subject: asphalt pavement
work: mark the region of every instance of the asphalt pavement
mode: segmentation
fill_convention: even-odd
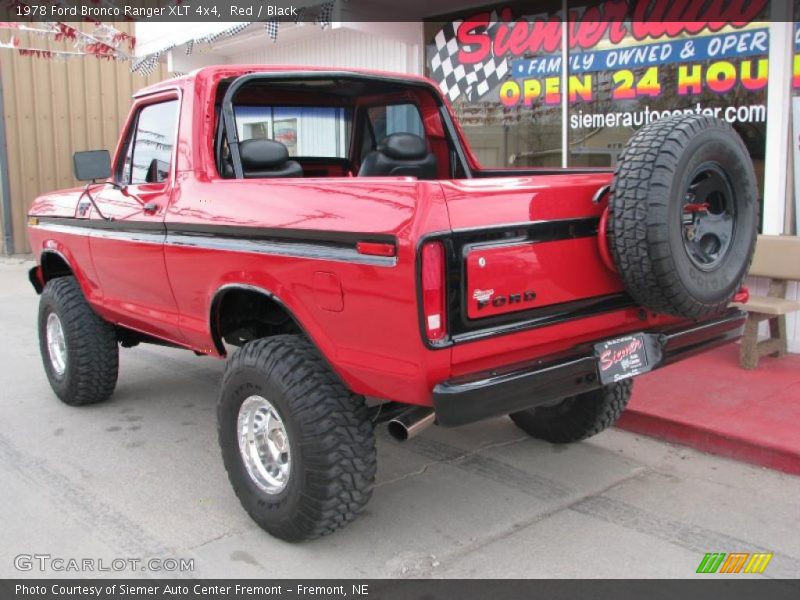
[[[463,577],[499,578],[692,577],[706,552],[774,552],[763,575],[734,575],[738,577],[800,577],[800,477],[735,462],[618,430],[610,430],[582,443],[561,447],[527,438],[505,418],[458,429],[432,428],[418,438],[402,444],[391,439],[381,426],[378,435],[378,480],[373,498],[363,516],[344,530],[315,542],[293,545],[276,540],[258,528],[241,509],[223,470],[216,439],[215,404],[224,362],[184,351],[145,345],[121,351],[120,379],[114,397],[105,404],[82,408],[63,406],[50,390],[41,365],[35,326],[38,299],[26,278],[30,261],[0,258],[0,326],[4,336],[0,358],[0,577],[82,576],[302,578]],[[147,561],[153,558],[163,561],[129,572],[112,570],[129,559]],[[194,570],[181,573],[164,571],[164,559],[184,559]],[[91,559],[94,572],[56,570],[70,565]]]

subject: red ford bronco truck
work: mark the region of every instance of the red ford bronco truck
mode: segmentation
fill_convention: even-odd
[[[757,225],[757,187],[751,162],[742,141],[726,123],[702,116],[676,116],[652,122],[634,134],[615,169],[484,169],[473,155],[446,99],[428,79],[387,73],[290,67],[222,66],[204,69],[139,91],[112,158],[106,150],[74,154],[76,177],[87,186],[38,196],[29,212],[29,237],[38,262],[29,277],[40,298],[38,327],[45,372],[57,396],[70,406],[108,400],[118,379],[118,348],[156,342],[224,359],[235,346],[223,377],[218,407],[219,444],[230,481],[244,508],[260,526],[279,538],[296,542],[329,533],[355,519],[371,495],[376,468],[375,424],[389,421],[389,432],[401,440],[434,423],[448,428],[506,414],[528,434],[557,444],[584,439],[614,424],[631,396],[631,377],[738,338],[745,315],[729,303],[747,294],[741,287],[753,252]]]

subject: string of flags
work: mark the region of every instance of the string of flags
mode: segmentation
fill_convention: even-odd
[[[323,30],[331,25],[335,1],[336,0],[328,0],[322,4],[315,21]]]
[[[337,1],[348,1],[346,0],[326,0],[317,7],[312,8],[304,7],[297,8],[293,23],[298,24],[306,22],[309,17],[309,12],[313,17],[313,22],[321,28],[325,29],[331,26],[334,12]],[[186,55],[191,55],[198,44],[209,44],[238,35],[255,23],[253,22],[241,22],[215,33],[203,36],[184,42]],[[132,61],[131,70],[146,76],[150,74],[157,67],[160,57],[170,50],[174,49],[179,44],[174,44],[149,55]],[[268,39],[276,44],[280,28],[280,22],[278,18],[272,17],[263,22],[264,31]],[[184,0],[175,0],[175,4],[179,4]]]
[[[277,42],[279,26],[277,19],[273,17],[265,23],[265,31],[267,35],[272,41],[273,43]]]
[[[62,60],[88,55],[107,60],[130,61],[131,71],[147,76],[157,68],[160,58],[179,44],[174,44],[143,57],[136,58],[132,55],[136,42],[135,36],[120,31],[108,23],[89,20],[95,26],[89,32],[64,22],[25,23],[21,22],[0,22],[0,30],[13,30],[8,42],[0,41],[0,49],[11,49],[23,56]],[[313,17],[313,23],[323,29],[329,28],[332,22],[336,3],[343,0],[325,0],[316,7],[299,7],[294,18],[294,24],[304,23]],[[210,44],[239,34],[255,23],[251,22],[238,22],[223,30],[184,42],[186,55],[191,55],[197,44]],[[46,49],[23,44],[19,36],[20,32],[58,42],[72,41],[72,49]],[[280,22],[276,16],[264,21],[264,31],[268,39],[276,44],[280,29]],[[92,0],[98,4],[114,8],[116,0]],[[54,5],[69,6],[64,0],[47,0]],[[9,6],[17,4],[22,0],[5,0]],[[179,5],[185,0],[173,0],[172,4]]]
[[[135,47],[135,37],[120,31],[110,25],[98,22],[90,33],[65,22],[46,22],[31,24],[20,22],[0,22],[0,30],[12,30],[10,41],[0,43],[0,48],[15,49],[20,55],[62,59],[88,55],[107,60],[130,60],[129,52]],[[33,37],[46,38],[56,42],[71,41],[73,50],[56,50],[22,46],[19,35],[23,32],[29,34]]]

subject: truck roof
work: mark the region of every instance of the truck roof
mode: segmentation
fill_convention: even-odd
[[[422,76],[396,72],[354,68],[327,67],[298,65],[238,64],[240,65],[218,65],[203,67],[186,74],[144,87],[136,92],[133,96],[139,97],[178,87],[184,88],[189,87],[202,80],[218,81],[222,79],[234,78],[251,73],[267,73],[271,72],[280,73],[320,73],[329,72],[336,75],[349,74],[365,77],[373,77],[377,80],[422,84],[437,89],[436,83],[430,79]]]

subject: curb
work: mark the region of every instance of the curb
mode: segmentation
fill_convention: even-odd
[[[629,408],[621,416],[616,426],[621,429],[693,448],[697,450],[800,476],[800,453],[778,447],[753,442],[743,438],[695,425],[668,419],[634,409]]]

